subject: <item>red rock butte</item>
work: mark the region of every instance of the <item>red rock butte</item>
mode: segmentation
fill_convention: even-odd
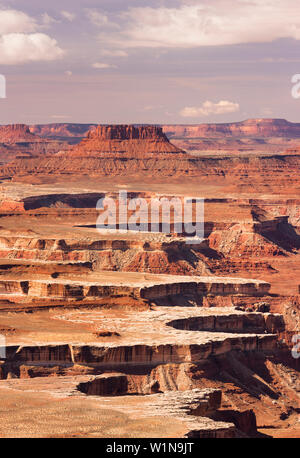
[[[155,126],[113,125],[99,125],[88,132],[86,137],[67,154],[73,156],[88,155],[98,153],[126,153],[135,155],[137,154],[142,155],[150,153],[181,153],[182,150],[170,143],[163,131],[161,127]]]
[[[37,141],[41,138],[30,132],[30,130],[28,126],[24,124],[13,124],[9,125],[0,126],[0,143],[6,143],[11,144],[20,142]]]

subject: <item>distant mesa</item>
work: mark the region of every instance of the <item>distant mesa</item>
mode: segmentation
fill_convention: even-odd
[[[170,142],[168,135],[161,126],[147,125],[98,125],[91,128],[80,142],[72,146],[66,143],[53,145],[57,148],[53,154],[47,149],[43,155],[34,149],[30,149],[31,157],[27,155],[18,147],[18,157],[0,168],[1,178],[30,182],[54,182],[59,178],[68,177],[69,180],[76,180],[80,177],[99,177],[106,176],[110,178],[115,176],[138,177],[154,180],[169,178],[176,180],[180,177],[192,178],[201,177],[202,184],[218,183],[221,175],[225,187],[230,190],[248,186],[256,192],[258,188],[272,187],[276,183],[285,183],[280,190],[276,187],[276,192],[286,192],[286,189],[298,189],[300,155],[282,152],[278,157],[274,154],[265,156],[264,152],[247,156],[223,155],[193,155],[184,144],[177,146]],[[219,132],[226,127],[227,131],[248,133],[252,135],[277,135],[294,131],[293,136],[300,139],[300,124],[295,124],[282,120],[250,120],[244,122],[218,125],[206,124],[214,132],[218,131],[219,138],[223,138]],[[181,134],[195,128],[195,137],[199,137],[204,133],[199,131],[200,125],[196,126],[172,126],[172,131]],[[284,142],[280,146],[284,152],[283,146]],[[296,147],[295,142],[290,145]],[[52,140],[42,139],[46,142]]]
[[[88,132],[87,137],[89,139],[112,140],[138,140],[143,139],[148,140],[167,141],[166,137],[163,133],[161,127],[149,125],[141,126],[138,127],[133,125],[99,125],[94,129],[92,129]]]
[[[188,137],[194,138],[201,137],[217,138],[226,137],[283,137],[300,138],[300,123],[296,123],[290,122],[284,119],[266,118],[255,118],[239,122],[225,123],[180,124],[171,124],[161,125],[163,131],[169,139],[177,137],[183,138]],[[80,139],[87,135],[90,130],[97,127],[97,124],[68,123],[53,123],[49,124],[38,124],[30,126],[30,132],[45,138],[66,139]],[[116,126],[103,126],[103,128]]]
[[[81,138],[85,136],[89,130],[98,125],[96,124],[68,123],[51,123],[49,124],[37,124],[29,126],[30,132],[41,137],[45,138],[64,139]]]
[[[33,133],[28,125],[22,124],[13,124],[7,125],[0,126],[0,164],[2,165],[10,162],[15,159],[23,159],[46,154],[55,154],[60,148],[68,149],[69,147],[68,143],[59,141],[55,139],[43,138]]]
[[[300,123],[293,123],[283,119],[277,119],[258,118],[254,119],[250,119],[240,122],[211,124],[177,125],[164,125],[163,130],[169,138],[178,137],[182,138],[183,137],[195,138],[204,137],[215,138],[224,137],[289,137],[293,138],[300,137]]]
[[[9,125],[0,126],[0,143],[9,144],[13,144],[17,143],[26,142],[40,141],[40,138],[31,132],[28,125],[23,124],[13,124]]]
[[[90,130],[85,137],[79,144],[75,146],[67,153],[60,152],[59,155],[66,154],[69,156],[87,156],[104,153],[119,153],[139,156],[152,153],[183,153],[183,151],[171,143],[163,132],[161,127],[150,125],[139,126],[129,125],[99,125]]]
[[[6,164],[0,170],[1,177],[19,177],[30,182],[37,180],[41,180],[45,177],[54,180],[56,175],[67,176],[71,179],[80,176],[94,177],[98,176],[131,175],[154,173],[156,169],[164,168],[163,175],[171,173],[178,166],[177,162],[189,155],[171,143],[163,132],[161,127],[150,125],[137,126],[131,125],[101,125],[91,128],[84,139],[79,143],[73,146],[67,145],[70,149],[65,149],[64,145],[53,154],[35,155],[30,156],[23,155]]]

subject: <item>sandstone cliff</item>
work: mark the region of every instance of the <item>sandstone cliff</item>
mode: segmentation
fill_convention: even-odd
[[[42,154],[53,154],[63,148],[67,149],[69,148],[68,144],[47,139],[40,137],[31,132],[28,126],[23,124],[13,124],[11,125],[0,126],[0,163],[8,163],[17,157],[22,159]]]
[[[30,132],[29,127],[23,124],[14,124],[8,125],[0,126],[0,143],[13,144],[21,142],[27,142],[38,141],[39,137]]]
[[[89,131],[86,137],[76,146],[70,151],[69,156],[75,156],[79,157],[89,155],[93,156],[98,153],[125,153],[135,155],[137,154],[142,155],[150,153],[179,153],[182,151],[170,143],[160,127],[152,126],[144,126],[136,127],[132,125],[115,125],[103,126],[99,125]]]

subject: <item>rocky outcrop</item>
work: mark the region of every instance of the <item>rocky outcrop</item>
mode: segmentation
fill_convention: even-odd
[[[29,280],[25,277],[19,281],[3,275],[0,278],[0,296],[5,297],[11,295],[22,295],[24,300],[30,301],[34,298],[40,299],[51,298],[71,300],[79,300],[94,301],[100,298],[127,296],[148,301],[177,297],[192,297],[195,301],[204,296],[224,296],[245,295],[262,296],[268,293],[271,284],[261,281],[225,278],[219,277],[202,277],[162,276],[158,275],[148,280],[144,279],[143,275],[132,277],[129,272],[121,275],[104,272],[96,274],[100,279],[96,281],[95,276],[86,275],[86,281],[79,281],[78,275],[70,273],[60,278],[59,274],[48,277]]]
[[[219,421],[224,421],[233,423],[239,431],[241,431],[251,437],[257,435],[257,426],[256,417],[254,411],[251,409],[243,411],[238,411],[227,409],[229,410],[218,410],[212,414],[212,418]]]
[[[27,125],[23,124],[13,124],[11,125],[0,126],[0,143],[13,144],[22,142],[26,142],[39,141],[39,137],[32,133]]]
[[[23,159],[46,153],[51,154],[55,153],[61,149],[63,144],[67,150],[68,146],[66,143],[58,142],[52,140],[40,138],[40,137],[31,132],[28,126],[23,124],[13,124],[11,125],[0,126],[0,164],[8,163],[16,158]]]
[[[91,381],[80,383],[78,386],[78,390],[88,395],[99,396],[109,396],[124,395],[129,393],[134,394],[138,394],[132,391],[128,385],[128,377],[124,374],[115,374],[105,374],[95,377],[93,377]]]
[[[181,282],[179,275],[176,283],[169,284],[167,283],[148,287],[146,286],[142,288],[140,293],[142,298],[149,299],[155,299],[160,297],[180,295],[178,296],[191,295],[197,295],[202,296],[211,295],[213,296],[234,295],[238,294],[243,295],[253,295],[257,296],[267,294],[271,286],[265,282],[254,282],[240,281],[236,282],[232,279],[223,280],[220,278],[214,281],[213,277],[207,277],[207,279],[203,281],[199,279],[194,282]]]
[[[196,317],[186,318],[172,321],[166,324],[175,328],[184,330],[197,331],[201,330],[206,331],[224,332],[265,333],[263,332],[272,333],[277,333],[282,332],[286,329],[282,315],[278,314],[272,314],[268,313],[264,314],[256,313],[245,313],[240,315],[234,314]]]
[[[154,126],[144,126],[136,127],[133,125],[116,125],[102,126],[100,125],[88,132],[86,137],[68,153],[68,157],[77,157],[94,156],[100,153],[117,153],[142,156],[151,153],[179,153],[182,151],[170,143],[160,127]],[[58,155],[66,157],[65,152]]]
[[[118,366],[123,364],[144,365],[158,365],[168,363],[194,363],[205,360],[216,355],[223,355],[235,351],[247,352],[252,351],[272,352],[277,349],[276,335],[235,335],[208,341],[204,343],[182,344],[149,345],[145,344],[135,345],[109,345],[105,346],[97,345],[53,345],[12,347],[8,346],[6,352],[6,362],[8,365],[22,363],[30,363],[34,362],[44,365],[63,363],[67,363],[96,365],[100,368],[103,367]]]

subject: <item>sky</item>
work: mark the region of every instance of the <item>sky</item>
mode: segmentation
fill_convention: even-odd
[[[250,118],[283,118],[300,123],[300,98],[295,98],[299,92],[291,90],[300,77],[300,0],[94,0],[0,0],[0,86],[0,124],[17,123],[132,123],[185,124],[239,121]],[[6,80],[5,92],[2,86]]]

